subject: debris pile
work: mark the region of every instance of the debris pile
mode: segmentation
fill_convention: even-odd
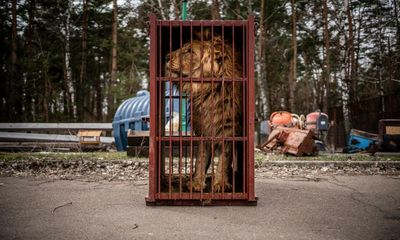
[[[343,152],[351,153],[362,152],[367,151],[373,154],[378,151],[387,152],[400,152],[400,119],[381,119],[379,122],[379,134],[376,134],[356,129],[351,129],[347,142],[347,145]]]
[[[277,127],[277,128],[273,130],[269,136],[268,140],[260,146],[260,149],[266,152],[271,152],[273,151],[286,154],[291,154],[295,156],[311,155],[316,154],[317,150],[314,145],[314,133],[310,130],[302,130],[294,128]]]
[[[288,154],[296,156],[315,155],[319,150],[316,146],[322,145],[321,149],[325,148],[323,139],[325,138],[330,126],[327,114],[318,111],[308,114],[307,116],[294,114],[286,111],[278,111],[271,114],[268,124],[270,134],[266,142],[265,142],[258,147],[265,152],[272,152]]]
[[[372,150],[377,143],[378,141],[378,135],[371,133],[355,129],[351,129],[348,140],[347,145],[347,146],[344,150],[344,152],[349,153],[354,153],[363,151]]]
[[[379,122],[379,148],[381,151],[396,152],[400,152],[400,119],[381,119]]]

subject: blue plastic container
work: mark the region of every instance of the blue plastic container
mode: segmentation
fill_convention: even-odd
[[[125,100],[118,108],[115,114],[112,124],[114,133],[115,143],[118,151],[125,151],[127,148],[127,134],[130,129],[136,131],[145,131],[149,130],[150,94],[147,90],[142,90],[137,93],[135,97]],[[186,98],[182,96],[182,101],[181,106],[179,103],[180,99],[178,90],[173,86],[171,98],[169,97],[170,95],[169,83],[166,81],[165,90],[165,123],[167,123],[174,112],[179,113],[179,108],[180,106],[182,115],[181,119],[182,123],[181,124],[182,128],[181,131],[185,132],[189,131],[189,125],[188,110],[189,106]],[[172,99],[172,106],[170,103],[170,99]],[[171,105],[173,109],[170,109]]]
[[[184,94],[182,97],[182,101],[181,105],[179,104],[180,100],[180,95],[178,89],[174,86],[172,89],[172,93],[171,98],[169,97],[171,93],[168,82],[166,82],[165,89],[165,123],[169,123],[168,122],[173,115],[172,113],[174,112],[179,114],[180,110],[179,107],[181,107],[181,130],[182,132],[186,132],[190,131],[189,128],[189,123],[188,123],[190,114],[189,110],[188,100]],[[170,104],[170,100],[172,100],[172,104]],[[171,111],[170,107],[172,107]]]
[[[361,151],[366,151],[378,142],[378,136],[375,134],[370,133],[359,130],[353,129],[351,129],[349,137],[347,144],[347,152],[352,153],[358,152]]]
[[[124,101],[118,108],[115,114],[114,119],[112,123],[114,133],[115,143],[118,151],[123,151],[127,149],[127,133],[129,129],[138,131],[142,131],[149,130],[149,126],[150,100],[150,96],[149,92],[145,90],[142,90],[137,93],[136,97],[131,98]]]

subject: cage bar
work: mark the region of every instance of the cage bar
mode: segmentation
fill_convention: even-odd
[[[257,201],[254,190],[254,30],[254,17],[250,16],[247,20],[174,21],[157,20],[153,13],[150,18],[150,136],[149,191],[146,201],[147,205],[256,205]]]

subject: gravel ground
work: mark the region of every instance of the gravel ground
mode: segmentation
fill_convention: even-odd
[[[40,179],[59,179],[63,180],[84,179],[90,181],[106,180],[109,181],[146,181],[148,178],[148,159],[139,158],[135,159],[111,160],[93,159],[85,160],[84,158],[78,159],[55,159],[51,157],[42,158],[30,157],[26,160],[16,160],[0,161],[0,176],[33,177]],[[331,175],[342,175],[346,176],[361,175],[389,175],[400,176],[400,161],[334,161],[330,160],[324,161],[316,160],[312,161],[306,160],[286,160],[282,161],[272,160],[261,160],[259,156],[255,165],[256,178],[281,178],[302,177],[310,179],[318,179],[318,176]]]
[[[113,161],[107,160],[66,160],[62,161],[58,160],[18,160],[16,161],[0,162],[0,176],[34,177],[41,179],[59,179],[63,180],[84,179],[91,181],[104,180],[112,181],[115,180],[126,181],[124,180],[138,181],[148,179],[148,165],[147,161],[141,160],[117,160]]]

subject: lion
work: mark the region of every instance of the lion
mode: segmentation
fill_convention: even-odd
[[[167,77],[192,77],[192,83],[185,81],[182,82],[182,88],[184,93],[190,95],[192,107],[192,129],[197,136],[232,137],[239,136],[242,132],[242,87],[240,82],[233,83],[232,79],[242,77],[242,70],[238,60],[239,54],[233,54],[233,48],[227,43],[223,44],[221,36],[217,35],[212,39],[204,41],[196,40],[187,43],[167,56],[165,67]],[[193,177],[193,181],[188,183],[187,186],[195,191],[200,191],[206,188],[205,178],[207,170],[210,166],[212,154],[212,146],[219,155],[219,159],[214,179],[213,187],[216,192],[231,189],[233,185],[228,181],[232,174],[232,163],[237,154],[235,153],[232,141],[226,141],[223,148],[223,142],[214,140],[214,147],[211,141],[201,141],[195,164],[195,169]],[[202,78],[216,78],[213,84],[210,82],[198,82]],[[229,80],[222,84],[221,81],[222,78]],[[221,151],[224,147],[224,153]]]

